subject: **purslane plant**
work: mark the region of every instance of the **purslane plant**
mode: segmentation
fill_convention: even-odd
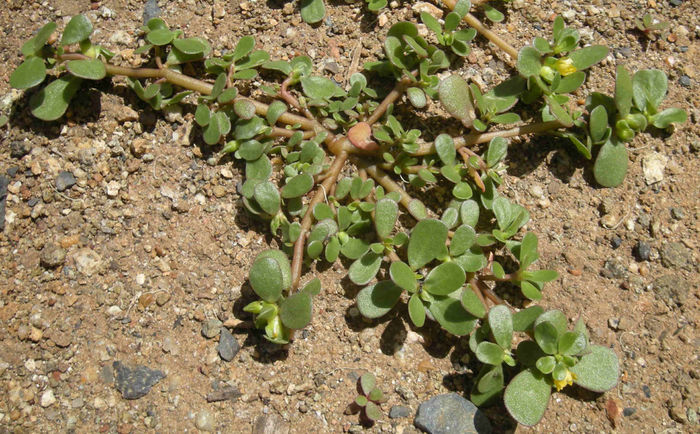
[[[687,117],[682,109],[659,109],[668,89],[664,72],[644,69],[631,76],[623,66],[618,67],[614,97],[591,92],[583,110],[570,109],[571,94],[582,87],[588,70],[608,55],[606,46],[579,47],[579,32],[565,26],[562,18],[554,20],[552,39],[538,38],[518,52],[472,16],[469,1],[444,1],[451,11],[443,23],[423,13],[420,18],[433,33],[425,38],[413,22],[397,22],[387,32],[379,58],[351,76],[346,86],[314,73],[313,61],[305,55],[282,61],[257,48],[253,36],[243,36],[232,51],[214,57],[208,41],[173,30],[160,18],[151,19],[142,30],[143,44],[137,51],[148,63],[140,68],[113,65],[111,52],[91,42],[92,25],[83,15],[72,18],[58,39],[55,22],[46,25],[21,47],[25,60],[12,74],[10,85],[28,90],[30,112],[46,122],[60,119],[80,87],[109,76],[125,76],[137,96],[159,111],[182,104],[191,111],[206,143],[237,159],[245,174],[240,190],[242,204],[251,214],[268,223],[281,248],[261,252],[252,263],[248,280],[258,299],[244,307],[270,342],[286,344],[311,321],[313,297],[321,291],[321,281],[314,277],[301,287],[302,271],[314,261],[348,260],[348,279],[362,288],[357,295],[357,308],[366,318],[378,318],[405,303],[410,323],[418,329],[433,320],[452,335],[470,337],[470,346],[484,366],[476,381],[472,399],[482,405],[501,393],[512,416],[523,424],[536,423],[544,412],[551,390],[573,382],[596,391],[608,390],[617,380],[617,359],[612,352],[589,344],[582,322],[569,332],[563,314],[529,308],[512,315],[497,292],[520,288],[511,298],[539,300],[545,284],[559,277],[555,271],[538,269],[538,236],[523,229],[531,217],[527,210],[498,192],[507,166],[508,138],[529,134],[550,134],[568,138],[586,158],[595,158],[594,172],[601,185],[614,186],[623,182],[627,166],[626,142],[651,126],[664,130]],[[491,89],[481,89],[450,70],[454,61],[468,53],[476,31],[492,41],[515,62],[514,75]],[[438,103],[464,132],[454,137],[443,133],[431,138],[406,117],[405,110],[427,108]],[[512,331],[527,333],[535,339],[512,350]],[[420,199],[444,191],[450,198],[428,206]],[[374,84],[387,79],[394,82],[394,89],[385,92]],[[521,390],[534,390],[530,405],[522,403]],[[268,81],[257,88],[249,81],[262,74]],[[184,71],[204,71],[201,77],[186,75]],[[250,97],[258,89],[265,97]]]

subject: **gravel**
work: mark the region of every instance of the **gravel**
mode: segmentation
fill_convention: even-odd
[[[56,188],[60,193],[70,188],[75,185],[77,181],[75,177],[71,172],[65,171],[61,171],[58,175],[55,182]]]
[[[431,434],[486,434],[491,432],[491,426],[488,418],[472,403],[456,393],[449,393],[433,397],[420,405],[414,422],[415,426]]]
[[[63,264],[65,260],[66,256],[66,250],[56,244],[48,243],[42,250],[40,257],[40,261],[43,266],[47,268],[55,268]]]
[[[220,336],[218,346],[218,352],[221,358],[226,361],[231,361],[236,355],[240,349],[240,345],[230,332],[224,327],[220,327]]]
[[[120,391],[124,399],[138,399],[146,395],[154,385],[167,376],[161,370],[153,370],[144,366],[137,366],[131,369],[118,361],[113,362],[114,371],[116,372],[115,383],[116,389]]]

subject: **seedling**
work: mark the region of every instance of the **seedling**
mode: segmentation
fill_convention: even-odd
[[[665,21],[661,21],[653,17],[650,13],[646,13],[641,20],[636,20],[636,29],[643,33],[646,38],[653,41],[657,39],[659,33],[667,28],[671,25]]]
[[[244,173],[240,190],[242,206],[252,215],[268,224],[280,247],[257,254],[249,273],[249,282],[258,299],[244,307],[268,341],[287,345],[312,319],[313,297],[321,291],[321,281],[314,277],[301,285],[304,270],[315,261],[333,262],[342,257],[349,261],[348,279],[360,287],[356,305],[365,318],[379,318],[406,302],[410,324],[418,329],[432,320],[454,336],[470,336],[470,347],[484,364],[471,399],[482,405],[505,390],[504,401],[514,418],[524,424],[535,424],[543,415],[552,387],[560,388],[572,382],[599,392],[611,388],[617,379],[617,359],[609,349],[589,345],[582,323],[569,332],[561,313],[544,312],[535,306],[512,315],[497,292],[518,289],[512,300],[538,300],[546,294],[545,284],[558,278],[557,271],[540,269],[537,236],[523,229],[531,217],[526,209],[498,192],[507,168],[508,138],[530,134],[549,134],[568,138],[586,158],[595,159],[594,176],[603,187],[622,184],[628,163],[625,144],[651,127],[669,131],[673,124],[686,121],[685,110],[660,107],[667,92],[667,76],[659,70],[641,70],[632,75],[622,66],[618,66],[614,98],[595,91],[587,96],[584,109],[571,109],[572,92],[579,92],[590,70],[609,54],[606,46],[580,47],[579,33],[555,18],[551,40],[539,37],[518,52],[471,15],[469,1],[445,0],[451,11],[442,23],[424,13],[420,18],[434,35],[422,36],[414,22],[399,22],[389,27],[376,61],[367,63],[343,85],[316,73],[309,56],[274,61],[250,36],[241,36],[233,50],[216,56],[207,40],[171,28],[160,18],[151,19],[142,29],[143,44],[136,52],[148,61],[141,69],[111,64],[112,52],[91,42],[92,26],[84,16],[72,17],[59,39],[55,22],[47,24],[21,47],[25,60],[9,77],[12,87],[29,90],[29,111],[44,122],[59,120],[82,85],[112,76],[125,76],[136,95],[157,111],[178,105],[189,107],[206,143],[223,155],[230,154]],[[491,89],[482,89],[464,79],[452,66],[469,51],[477,31],[515,61],[514,75]],[[462,131],[455,136],[426,130],[405,115],[412,110],[431,110],[436,103],[452,116],[442,121]],[[376,420],[378,398],[368,378],[357,403],[369,420]],[[302,1],[302,15],[309,23],[322,19],[321,0]],[[527,332],[536,339],[512,349],[514,332]],[[444,202],[432,200],[429,208],[421,199],[442,190],[449,196]],[[395,83],[392,90],[384,90],[383,79]],[[258,84],[260,70],[269,81]]]
[[[376,379],[374,375],[370,373],[366,373],[359,378],[357,385],[358,395],[353,402],[348,407],[346,413],[351,414],[355,414],[359,413],[361,422],[365,425],[370,426],[382,418],[381,404],[388,400],[383,393],[376,385]]]

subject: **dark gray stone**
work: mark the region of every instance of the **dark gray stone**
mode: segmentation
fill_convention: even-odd
[[[661,251],[661,259],[663,266],[671,268],[688,268],[692,262],[692,255],[689,249],[682,244],[677,242],[672,242],[664,245]]]
[[[393,406],[392,406],[389,412],[389,416],[391,419],[404,418],[409,417],[411,413],[411,412],[410,408],[400,405],[395,405]]]
[[[480,434],[491,433],[492,429],[488,418],[472,403],[456,393],[449,393],[434,397],[420,405],[414,422],[415,426],[424,431],[431,434]]]
[[[114,361],[113,366],[115,373],[115,388],[120,391],[124,399],[137,399],[146,395],[154,385],[167,376],[161,370],[153,370],[143,366],[137,366],[133,368],[129,368],[118,361]]]
[[[651,247],[647,242],[642,241],[638,241],[635,247],[634,252],[638,261],[647,261],[650,259]]]
[[[221,327],[219,340],[218,347],[218,352],[221,358],[226,361],[231,361],[236,355],[240,349],[240,345],[230,332],[225,327]]]
[[[7,188],[9,184],[9,178],[4,176],[0,176],[0,231],[3,231],[5,226],[5,213],[7,193]]]
[[[60,192],[62,192],[76,184],[77,181],[72,173],[67,171],[63,171],[59,173],[56,179],[56,189]]]
[[[684,87],[691,87],[691,81],[690,77],[686,75],[682,75],[679,80],[680,85]]]
[[[157,3],[157,0],[147,0],[144,5],[143,18],[143,24],[146,25],[151,19],[159,17],[161,13],[161,11]]]
[[[687,301],[688,283],[681,276],[670,274],[657,278],[652,285],[653,290],[658,298],[665,302],[671,307],[683,305]]]
[[[20,159],[26,155],[31,151],[31,146],[30,142],[23,140],[20,140],[11,142],[10,147],[10,154],[12,158]]]
[[[242,395],[240,391],[236,386],[228,385],[224,385],[209,393],[206,398],[207,402],[216,402],[230,400],[234,400]]]

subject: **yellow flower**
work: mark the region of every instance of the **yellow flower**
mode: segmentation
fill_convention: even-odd
[[[567,369],[566,375],[564,379],[560,381],[555,379],[553,381],[557,391],[559,391],[568,385],[572,385],[574,380],[578,379],[577,378],[576,374],[573,373]]]
[[[573,65],[573,61],[567,57],[565,57],[557,60],[554,66],[557,71],[563,76],[569,75],[577,71],[576,67]]]

